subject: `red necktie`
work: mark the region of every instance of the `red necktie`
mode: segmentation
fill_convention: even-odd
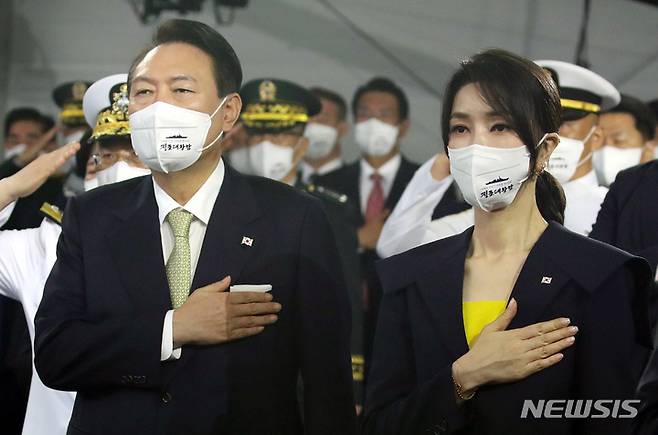
[[[382,184],[382,176],[375,171],[370,177],[373,183],[372,188],[368,197],[365,215],[365,221],[369,222],[381,215],[383,211],[385,199]]]

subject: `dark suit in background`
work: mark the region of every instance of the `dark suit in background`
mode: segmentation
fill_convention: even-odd
[[[552,221],[529,253],[511,294],[518,302],[518,312],[507,329],[514,329],[560,317],[568,317],[579,329],[574,345],[563,351],[564,358],[557,364],[517,382],[479,387],[474,398],[457,407],[451,372],[452,363],[468,351],[463,323],[462,296],[465,260],[473,232],[472,226],[462,234],[427,244],[380,262],[378,268],[385,293],[381,308],[372,367],[368,384],[364,433],[383,435],[459,433],[465,435],[538,434],[625,434],[630,430],[631,419],[520,419],[524,400],[577,399],[631,399],[647,359],[651,342],[646,307],[646,287],[650,279],[650,269],[646,261],[618,249],[573,233]]]
[[[364,281],[368,288],[368,305],[365,309],[363,320],[365,371],[367,377],[378,312],[381,299],[382,291],[374,266],[379,257],[374,249],[368,249],[361,252],[361,268],[364,275]],[[353,203],[354,209],[358,210],[357,227],[361,227],[366,223],[361,206],[361,193],[360,189],[361,163],[357,161],[317,178],[317,184],[347,195]],[[393,210],[410,180],[419,166],[411,162],[402,156],[400,165],[394,179],[390,192],[385,201],[385,209]]]
[[[298,434],[351,434],[355,427],[349,351],[349,302],[331,229],[319,202],[283,184],[258,177],[245,177],[228,167],[208,225],[192,285],[193,290],[231,275],[233,284],[272,284],[274,300],[283,305],[278,321],[259,335],[224,344],[208,346],[184,346],[180,360],[160,362],[163,320],[171,305],[161,245],[158,212],[150,176],[97,189],[69,202],[58,249],[58,260],[46,284],[44,297],[36,317],[35,364],[44,384],[57,389],[76,390],[78,394],[69,429],[70,434]],[[296,390],[299,372],[304,382],[304,429],[299,414]],[[245,236],[253,239],[252,247],[241,243]]]

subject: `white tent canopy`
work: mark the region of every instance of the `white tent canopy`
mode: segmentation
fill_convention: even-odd
[[[186,16],[215,26],[234,46],[243,64],[246,80],[263,76],[286,78],[308,86],[319,85],[338,91],[349,100],[356,87],[376,75],[388,76],[399,82],[410,96],[412,128],[404,143],[404,152],[413,159],[420,161],[442,148],[438,122],[443,86],[460,59],[488,47],[501,47],[532,58],[574,60],[583,7],[582,0],[453,0],[251,0],[247,9],[237,11],[234,24],[227,26],[217,26],[209,2],[203,12]],[[113,73],[126,72],[132,59],[148,40],[157,22],[143,26],[126,0],[0,0],[0,54],[8,50],[8,55],[0,55],[0,109],[31,105],[50,113],[57,111],[50,99],[51,90],[59,83],[79,79],[92,81]],[[658,97],[658,7],[627,0],[593,0],[590,19],[588,53],[591,68],[613,82],[622,91],[646,100]],[[349,159],[357,154],[352,142],[348,140],[344,152]],[[382,53],[358,31],[363,32],[388,51]],[[175,15],[167,12],[160,17],[160,21]]]

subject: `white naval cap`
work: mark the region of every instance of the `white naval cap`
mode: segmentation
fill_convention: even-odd
[[[83,110],[86,122],[93,129],[96,125],[98,116],[100,112],[112,105],[112,100],[109,92],[116,86],[127,81],[127,74],[123,74],[116,74],[105,77],[95,82],[88,88],[83,97]]]
[[[549,71],[558,85],[563,109],[571,109],[591,113],[597,113],[611,108],[619,104],[621,98],[618,90],[607,80],[590,70],[571,63],[555,60],[535,60],[536,64]]]

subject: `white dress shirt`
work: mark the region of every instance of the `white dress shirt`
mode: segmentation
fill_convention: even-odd
[[[200,254],[208,223],[224,179],[225,167],[221,158],[219,164],[200,188],[185,205],[181,206],[172,198],[153,180],[155,198],[158,208],[163,254],[166,263],[173,249],[175,241],[172,228],[166,220],[168,213],[177,208],[183,208],[194,216],[190,226],[189,237],[191,260],[191,276],[193,281],[194,275]],[[163,329],[163,335],[161,351],[161,361],[180,358],[181,348],[173,349],[173,309],[166,313]]]
[[[56,248],[62,227],[45,218],[39,227],[17,231],[13,230],[0,231],[0,284],[0,294],[21,303],[26,319],[32,345],[34,347],[35,326],[34,321],[35,315],[42,298],[46,280],[56,260]],[[32,374],[23,430],[23,435],[62,435],[66,434],[75,399],[75,393],[50,389],[41,382],[32,359]]]
[[[303,160],[300,165],[302,176],[302,183],[309,183],[311,175],[316,175],[321,176],[340,168],[343,166],[342,158],[338,157],[332,160],[331,160],[323,165],[317,169],[312,166]]]
[[[400,154],[397,154],[378,169],[373,168],[365,159],[361,158],[360,161],[361,169],[360,180],[361,212],[365,217],[368,199],[374,184],[372,179],[370,178],[373,173],[376,172],[383,177],[381,181],[384,194],[384,198],[387,198],[392,188],[393,182],[401,164],[401,158]]]

